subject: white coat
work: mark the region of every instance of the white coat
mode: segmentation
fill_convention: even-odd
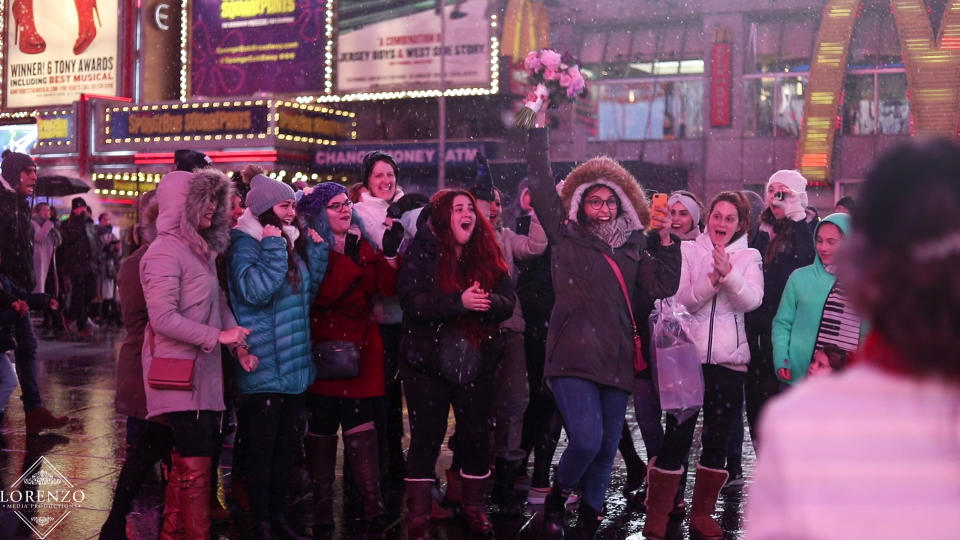
[[[703,233],[694,242],[681,242],[682,264],[679,288],[675,299],[693,316],[689,331],[696,346],[701,363],[723,365],[739,371],[745,371],[750,358],[744,323],[744,314],[761,306],[763,295],[763,276],[761,255],[757,250],[748,247],[745,235],[727,245],[725,250],[730,256],[732,269],[715,288],[707,277],[714,267],[712,252],[714,248],[709,234]]]

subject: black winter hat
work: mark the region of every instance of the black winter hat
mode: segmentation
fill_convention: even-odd
[[[175,162],[175,169],[181,171],[192,172],[196,169],[206,167],[212,163],[208,156],[202,152],[186,149],[175,150],[174,156]]]
[[[82,197],[76,197],[71,200],[71,209],[74,210],[78,208],[85,207],[83,208],[89,207],[85,201]]]
[[[374,166],[378,161],[383,161],[389,164],[393,169],[395,176],[399,176],[399,172],[398,167],[394,159],[390,155],[380,151],[371,151],[364,156],[361,163],[361,173],[360,177],[363,185],[368,187],[368,180]]]
[[[20,186],[20,174],[24,169],[31,168],[36,168],[36,164],[30,156],[9,150],[5,150],[2,154],[2,164],[0,164],[0,173],[11,187],[16,188]]]

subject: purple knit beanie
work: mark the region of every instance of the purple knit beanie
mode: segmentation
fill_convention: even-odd
[[[347,193],[347,188],[341,184],[334,182],[324,182],[316,185],[309,194],[303,195],[297,205],[297,213],[304,215],[309,219],[322,213],[332,198],[342,193]]]

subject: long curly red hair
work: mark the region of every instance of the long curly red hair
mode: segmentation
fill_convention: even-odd
[[[430,225],[438,240],[439,254],[437,265],[437,283],[443,292],[454,293],[462,292],[476,281],[485,291],[490,291],[498,280],[508,274],[508,269],[500,248],[488,219],[481,213],[476,211],[476,199],[469,191],[448,189],[437,192],[431,199]],[[457,244],[451,228],[451,222],[454,200],[459,194],[467,197],[474,206],[476,217],[476,224],[468,242],[463,246],[460,257],[456,255],[455,248]]]

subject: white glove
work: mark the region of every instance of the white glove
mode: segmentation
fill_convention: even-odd
[[[786,196],[782,201],[775,198],[770,202],[771,206],[782,207],[787,218],[793,221],[800,221],[806,218],[806,214],[804,206],[799,195],[795,192],[789,190],[785,190]]]

